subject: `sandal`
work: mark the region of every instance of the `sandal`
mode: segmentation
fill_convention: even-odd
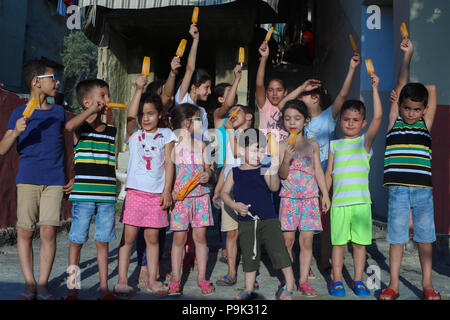
[[[34,293],[25,293],[25,292],[21,294],[17,297],[17,300],[35,300],[36,298],[36,293],[32,292]]]
[[[361,281],[354,281],[352,285],[355,293],[357,296],[368,296],[370,295],[370,291],[365,284]]]
[[[340,281],[336,282],[334,282],[330,287],[330,295],[335,296],[342,297],[346,296],[345,288],[344,287],[342,282]]]
[[[131,286],[123,284],[116,284],[115,288],[114,286],[113,292],[117,297],[121,298],[125,298],[129,299],[132,292],[133,292],[133,288]],[[126,288],[122,290],[119,290],[117,289],[118,285],[121,288]]]
[[[51,294],[43,295],[45,294],[37,294],[36,296],[36,300],[55,300],[54,296]]]
[[[286,285],[282,286],[281,285],[276,293],[275,298],[276,296],[276,300],[292,300],[292,298],[293,292],[288,290]],[[283,299],[281,296],[283,292],[284,294]],[[291,297],[291,299],[286,299],[287,297]]]
[[[425,289],[423,292],[423,299],[426,300],[441,300],[441,296],[438,292],[433,289]],[[437,299],[429,299],[431,298],[439,298]]]
[[[224,276],[220,278],[216,281],[216,284],[220,286],[234,286],[232,285],[236,284],[236,279],[234,279],[231,277],[227,275]]]
[[[305,283],[300,284],[298,289],[301,293],[307,297],[316,297],[317,295],[317,291],[313,289],[312,285],[308,282],[303,282]]]
[[[181,283],[178,281],[171,281],[168,286],[169,290],[168,291],[168,295],[171,296],[179,296],[182,294],[181,289]]]
[[[379,296],[379,300],[396,300],[399,296],[399,294],[394,290],[390,288],[387,288],[381,292]],[[381,295],[384,295],[390,297],[387,299],[381,299]]]
[[[235,300],[253,300],[257,298],[257,294],[253,293],[255,292],[247,291],[242,291],[242,292],[235,296]]]
[[[260,286],[257,280],[255,280],[254,285],[254,289],[256,290],[260,288]]]
[[[146,286],[146,290],[151,293],[156,297],[164,297],[168,295],[170,289],[160,282],[157,282],[160,284],[156,289],[150,288]]]
[[[211,282],[207,280],[203,280],[203,281],[198,282],[198,286],[201,288],[202,294],[206,296],[206,295],[210,295],[214,293],[215,289]]]
[[[115,300],[119,300],[119,298],[114,294],[110,292],[107,293],[101,297],[98,298],[98,300],[111,300],[111,301]],[[75,299],[71,299],[73,300],[77,300],[76,296]],[[65,299],[68,300],[72,300],[70,299]],[[71,296],[66,296],[69,297]]]

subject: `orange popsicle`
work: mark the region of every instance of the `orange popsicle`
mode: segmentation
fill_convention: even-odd
[[[195,174],[177,194],[178,199],[181,201],[197,186],[199,182],[198,181],[199,174],[197,171]]]
[[[239,50],[239,54],[238,63],[240,63],[242,65],[244,63],[245,59],[245,51],[244,47],[240,47]]]
[[[270,39],[274,28],[272,27],[271,26],[267,33],[265,39],[266,42],[269,42]]]
[[[231,113],[230,117],[234,119],[238,114],[240,110],[240,108],[239,106],[236,110]]]
[[[269,133],[268,136],[269,148],[269,152],[271,156],[275,156],[278,155],[278,151],[276,137],[271,133]]]
[[[199,11],[199,7],[194,7],[192,17],[192,23],[196,24],[198,20]]]
[[[127,107],[127,105],[118,103],[114,103],[110,102],[112,103],[108,103],[107,108],[113,108],[126,109]]]
[[[374,67],[371,59],[366,59],[365,62],[366,64],[366,68],[369,75],[371,75],[375,73]]]
[[[144,56],[142,67],[142,75],[145,76],[149,76],[150,70],[150,57]]]
[[[349,34],[349,36],[352,48],[354,52],[357,52],[358,50],[358,48],[356,44],[352,34]]]
[[[29,119],[33,113],[35,108],[36,108],[39,103],[39,101],[37,98],[34,98],[30,99],[23,113],[23,116],[27,119]]]
[[[288,144],[290,145],[294,145],[296,141],[296,138],[298,134],[296,130],[291,130],[290,136],[289,136],[288,140]]]
[[[403,38],[404,39],[408,38],[409,35],[405,22],[403,22],[400,27],[401,34]]]
[[[180,58],[184,55],[185,47],[186,49],[187,40],[185,39],[183,39],[181,40],[176,52],[176,56],[180,57]]]

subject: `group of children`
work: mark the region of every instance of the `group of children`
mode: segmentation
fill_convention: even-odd
[[[318,294],[310,283],[313,235],[327,230],[331,236],[333,281],[329,290],[332,296],[345,296],[342,274],[345,246],[349,241],[353,244],[354,274],[353,289],[356,295],[370,295],[363,281],[367,245],[372,241],[371,199],[368,184],[372,146],[382,121],[382,107],[378,89],[380,80],[374,73],[370,78],[373,94],[373,115],[366,132],[361,134],[367,123],[365,106],[360,100],[347,100],[354,73],[362,61],[358,52],[351,58],[348,73],[341,90],[331,106],[324,105],[326,93],[319,80],[310,79],[288,94],[282,79],[273,79],[264,85],[269,49],[266,41],[258,48],[261,57],[256,80],[256,100],[259,110],[259,127],[254,129],[254,112],[249,107],[237,104],[236,92],[241,76],[242,66],[236,65],[233,84],[219,84],[214,88],[212,113],[217,163],[210,158],[212,132],[208,132],[208,111],[200,105],[211,95],[211,79],[207,72],[195,67],[200,32],[193,23],[189,31],[193,39],[182,83],[175,94],[175,79],[181,66],[180,58],[174,56],[167,81],[153,86],[150,94],[144,92],[148,79],[144,76],[137,77],[135,92],[127,111],[126,140],[130,153],[126,184],[126,195],[121,216],[124,227],[119,249],[118,280],[113,293],[108,290],[108,243],[116,239],[115,230],[116,181],[115,176],[115,128],[102,122],[101,117],[110,101],[109,85],[101,79],[84,80],[76,87],[77,97],[85,111],[68,120],[62,107],[49,104],[46,99],[55,95],[59,84],[54,77],[54,70],[39,60],[26,63],[23,77],[31,89],[30,98],[39,98],[39,105],[29,120],[22,116],[25,105],[15,109],[10,119],[8,130],[0,143],[0,154],[5,154],[16,141],[20,157],[17,179],[18,203],[18,254],[26,285],[21,299],[53,299],[48,290],[48,280],[56,248],[55,235],[63,194],[70,194],[73,217],[70,233],[69,267],[79,266],[82,245],[87,241],[91,219],[95,215],[95,236],[100,282],[100,299],[111,299],[129,295],[134,289],[127,284],[130,256],[136,239],[143,238],[147,263],[144,282],[146,288],[156,296],[180,295],[182,263],[188,238],[192,237],[197,265],[197,283],[203,295],[213,294],[215,287],[206,277],[208,251],[205,228],[213,225],[212,202],[221,207],[220,228],[226,235],[228,274],[216,280],[217,285],[229,286],[236,284],[238,241],[242,255],[245,289],[234,297],[240,300],[253,299],[262,246],[266,249],[274,269],[281,269],[285,281],[276,292],[276,299],[291,300],[295,287],[292,250],[297,229],[299,231],[300,265],[299,292],[311,298]],[[435,87],[406,82],[414,46],[408,38],[400,44],[404,55],[398,83],[392,94],[385,157],[385,184],[389,189],[388,240],[391,244],[390,256],[391,280],[389,287],[380,294],[380,299],[396,299],[403,246],[408,240],[408,218],[412,208],[414,227],[414,240],[418,242],[423,274],[424,298],[440,299],[431,282],[431,243],[435,241],[431,186],[431,128],[437,104]],[[159,280],[160,242],[161,230],[169,226],[173,234],[170,276],[168,286]],[[63,130],[73,134],[75,177],[67,183],[64,171]],[[39,214],[41,240],[39,282],[34,279],[31,242]],[[334,131],[338,119],[344,137],[334,141]],[[66,299],[77,299],[79,287],[70,287]],[[331,208],[331,229],[325,230],[326,215]],[[69,274],[69,282],[75,277],[76,267]],[[330,263],[327,255],[321,265],[325,267]],[[332,200],[328,195],[332,186]]]

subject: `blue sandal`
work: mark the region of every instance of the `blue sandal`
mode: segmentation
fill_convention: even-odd
[[[249,291],[241,291],[235,298],[235,300],[252,300],[256,299],[257,296],[258,295],[253,292]]]
[[[282,300],[281,298],[281,294],[284,293],[284,297],[288,297],[293,295],[293,292],[288,290],[286,285],[282,286],[281,285],[276,293],[275,298],[276,296],[276,300]]]
[[[365,284],[361,281],[354,281],[353,283],[353,287],[354,291],[357,296],[368,296],[370,295],[370,291]]]
[[[346,293],[342,282],[340,281],[336,282],[334,282],[330,287],[330,295],[335,296],[343,297],[346,296]]]

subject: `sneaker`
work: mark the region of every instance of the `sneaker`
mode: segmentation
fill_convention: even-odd
[[[353,284],[353,289],[356,295],[359,296],[366,296],[370,295],[370,291],[362,281],[354,281]]]
[[[334,282],[330,287],[330,295],[335,296],[343,297],[346,296],[345,290],[342,282],[340,281],[336,282]]]

